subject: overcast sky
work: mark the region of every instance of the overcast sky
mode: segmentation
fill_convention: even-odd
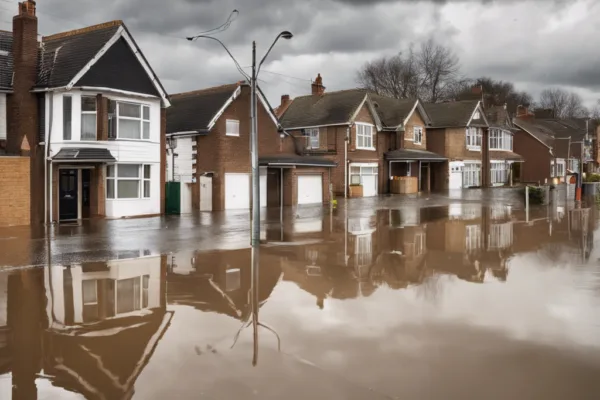
[[[385,55],[393,55],[405,49],[411,43],[418,44],[431,36],[452,48],[460,58],[462,74],[469,77],[489,76],[514,82],[518,89],[526,90],[535,96],[547,86],[561,86],[581,94],[587,105],[593,105],[600,96],[600,53],[596,44],[600,34],[600,2],[596,0],[475,0],[469,1],[365,0],[59,0],[37,0],[41,34],[46,35],[116,19],[124,20],[167,90],[174,93],[234,82],[242,78],[225,52],[216,42],[205,40],[189,42],[182,38],[222,25],[234,8],[240,11],[228,30],[218,35],[244,67],[251,64],[251,40],[257,40],[259,58],[281,30],[291,30],[295,36],[291,41],[279,41],[263,67],[260,84],[275,107],[283,93],[295,96],[310,93],[310,80],[321,72],[327,91],[356,87],[355,72],[364,62]],[[17,8],[17,0],[0,0],[0,29],[11,29],[11,18]]]

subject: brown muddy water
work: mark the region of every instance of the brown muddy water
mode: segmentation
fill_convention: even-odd
[[[364,212],[355,217],[333,216],[268,224],[264,230],[258,271],[251,271],[251,249],[189,250],[157,255],[143,249],[120,252],[114,259],[14,270],[0,273],[0,399],[33,399],[239,399],[600,399],[600,256],[595,245],[597,214],[596,210],[541,209],[525,214],[507,207],[461,204],[453,206]]]

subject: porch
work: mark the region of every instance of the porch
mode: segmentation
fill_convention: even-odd
[[[390,183],[396,178],[409,177],[416,178],[416,192],[429,192],[435,190],[443,189],[445,182],[445,177],[443,173],[443,167],[448,160],[444,157],[430,151],[410,149],[399,149],[385,153],[385,158],[388,164],[389,178]],[[390,184],[390,192],[392,188]]]

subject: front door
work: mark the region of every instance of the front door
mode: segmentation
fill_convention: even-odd
[[[78,215],[78,170],[74,169],[61,169],[59,173],[59,218],[61,221],[68,220],[77,220],[79,216]]]
[[[463,168],[462,164],[456,163],[450,163],[449,167],[450,169],[450,176],[449,189],[461,189],[463,186]]]

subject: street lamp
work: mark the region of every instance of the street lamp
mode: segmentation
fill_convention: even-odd
[[[259,71],[262,65],[277,42],[281,38],[289,40],[294,36],[290,31],[282,31],[275,39],[258,65],[258,69],[256,63],[256,42],[252,41],[252,69],[250,77],[244,72],[239,63],[222,41],[210,35],[202,34],[186,38],[190,41],[194,41],[200,38],[210,39],[219,43],[234,62],[239,72],[250,82],[251,88],[251,121],[250,144],[252,175],[252,220],[251,241],[252,247],[257,247],[260,243],[260,183],[258,153],[257,126],[257,111],[256,98],[257,92],[256,83]],[[234,10],[233,14],[238,12]]]

